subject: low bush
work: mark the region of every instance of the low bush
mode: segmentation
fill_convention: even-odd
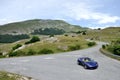
[[[96,45],[96,43],[94,42],[89,42],[87,45],[90,47]]]
[[[13,50],[17,49],[23,45],[20,44],[15,45],[12,49]]]
[[[15,51],[10,51],[9,53],[9,57],[21,56],[25,56],[27,54],[23,51],[19,50],[20,51],[17,51],[13,52]]]
[[[17,56],[17,53],[12,51],[9,52],[9,57],[12,57]]]
[[[107,47],[104,45],[102,45],[102,48],[105,49]]]
[[[68,36],[68,34],[63,35],[66,36]]]
[[[52,50],[45,48],[41,50],[37,53],[40,54],[47,54],[54,53]]]
[[[28,41],[24,43],[26,44],[26,45],[31,43],[32,42]]]
[[[27,53],[27,55],[32,55],[36,54],[36,51],[35,51],[31,49],[29,49]]]
[[[111,41],[111,44],[109,45],[107,45],[107,50],[111,52],[116,55],[119,55],[120,57],[120,39],[119,39],[115,41]]]
[[[109,45],[107,48],[108,51],[113,52],[113,46]]]
[[[80,45],[77,45],[73,46],[69,46],[69,50],[71,51],[76,50],[78,50],[82,47]]]
[[[54,35],[52,34],[50,35],[48,36],[50,37],[54,37]]]
[[[6,56],[0,55],[0,58],[4,58]]]
[[[120,45],[115,45],[113,48],[113,52],[115,55],[119,55],[120,57]]]

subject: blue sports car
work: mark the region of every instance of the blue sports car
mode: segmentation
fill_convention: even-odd
[[[88,57],[81,57],[80,59],[79,57],[77,61],[78,65],[82,65],[85,69],[94,69],[98,68],[98,63],[90,58]]]

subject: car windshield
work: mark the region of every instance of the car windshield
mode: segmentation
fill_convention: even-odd
[[[83,60],[86,62],[90,62],[92,60],[89,58],[84,58]]]

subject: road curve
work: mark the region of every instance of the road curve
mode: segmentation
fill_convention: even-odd
[[[26,76],[30,76],[37,80],[120,80],[120,62],[116,60],[110,58],[100,53],[99,49],[103,43],[98,43],[98,45],[94,47],[82,50],[75,51],[58,54],[49,55],[35,56],[26,57],[12,58],[0,59],[0,70],[2,70],[19,74],[21,74]],[[95,60],[99,63],[99,65],[98,69],[92,70],[87,70],[85,69],[81,66],[77,65],[77,57],[87,56],[93,58]]]

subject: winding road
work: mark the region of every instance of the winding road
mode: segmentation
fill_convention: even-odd
[[[108,57],[100,53],[99,49],[103,43],[101,42],[99,42],[98,45],[91,48],[75,51],[63,53],[55,54],[46,55],[34,56],[26,57],[12,58],[0,59],[0,71],[2,71],[2,70],[14,73],[21,74],[26,76],[30,76],[34,78],[36,80],[120,80],[120,61],[118,61],[114,59]],[[83,66],[77,65],[77,59],[83,56],[87,56],[93,59],[98,62],[99,66],[98,69],[92,70],[87,70],[82,67]]]

